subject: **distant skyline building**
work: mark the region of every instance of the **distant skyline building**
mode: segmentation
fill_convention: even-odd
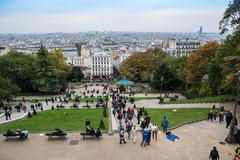
[[[199,35],[202,35],[203,33],[203,26],[200,26],[199,33]]]

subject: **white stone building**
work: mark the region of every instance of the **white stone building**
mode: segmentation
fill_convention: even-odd
[[[62,53],[63,51],[64,57],[68,58],[66,57],[73,57],[78,56],[78,51],[76,47],[63,47],[62,49],[61,47]]]
[[[179,40],[172,39],[168,39],[168,40],[163,42],[162,45],[163,50],[171,55],[175,57],[189,56],[192,53],[197,49],[199,48],[201,44],[199,40],[197,39],[177,39]]]
[[[111,77],[113,73],[113,60],[111,54],[110,54],[106,52],[94,52],[92,56],[91,57],[92,60],[91,75],[92,78],[104,78]]]

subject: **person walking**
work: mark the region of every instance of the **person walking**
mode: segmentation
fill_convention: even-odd
[[[130,122],[127,122],[126,128],[128,135],[128,140],[130,140],[131,136],[132,124],[131,126]]]
[[[163,132],[167,132],[168,124],[169,123],[167,118],[166,117],[165,115],[162,121]]]
[[[134,125],[132,129],[133,141],[134,145],[136,143],[137,135],[138,131],[136,127],[136,125]]]
[[[142,132],[142,139],[141,146],[142,146],[146,147],[148,136],[148,132],[146,127]]]
[[[140,124],[140,117],[141,119],[140,113],[137,113],[137,124]]]
[[[151,132],[152,132],[150,127],[148,127],[147,130],[147,135],[148,133],[147,140],[147,145],[150,145],[151,139]]]
[[[211,122],[213,121],[213,112],[211,110],[208,114],[207,122],[208,121],[209,121],[210,118]]]
[[[124,131],[125,130],[121,129],[119,134],[120,138],[120,143],[121,145],[123,141],[125,145],[126,142],[124,136]]]
[[[209,158],[211,160],[219,160],[220,159],[218,151],[216,147],[214,146],[210,153]]]
[[[213,115],[214,122],[216,120],[218,112],[216,111],[218,110],[214,110]]]
[[[220,123],[224,121],[224,114],[222,110],[219,114],[219,121]]]
[[[158,126],[155,124],[153,124],[152,128],[151,126],[152,134],[152,139],[153,139],[157,140]]]
[[[5,114],[6,120],[8,120],[8,113],[6,109]]]
[[[229,125],[230,127],[230,124],[233,118],[232,112],[229,111],[226,115],[226,127],[227,129]]]

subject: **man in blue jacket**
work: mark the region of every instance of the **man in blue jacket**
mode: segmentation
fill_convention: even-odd
[[[147,147],[146,146],[147,141],[148,139],[148,135],[149,137],[148,132],[146,128],[142,130],[142,139],[141,146]]]
[[[167,132],[168,124],[168,119],[166,117],[165,115],[162,121],[163,132]]]

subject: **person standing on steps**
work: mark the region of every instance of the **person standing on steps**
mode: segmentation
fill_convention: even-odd
[[[220,159],[218,151],[216,147],[214,146],[210,153],[209,158],[211,160],[219,160]]]

